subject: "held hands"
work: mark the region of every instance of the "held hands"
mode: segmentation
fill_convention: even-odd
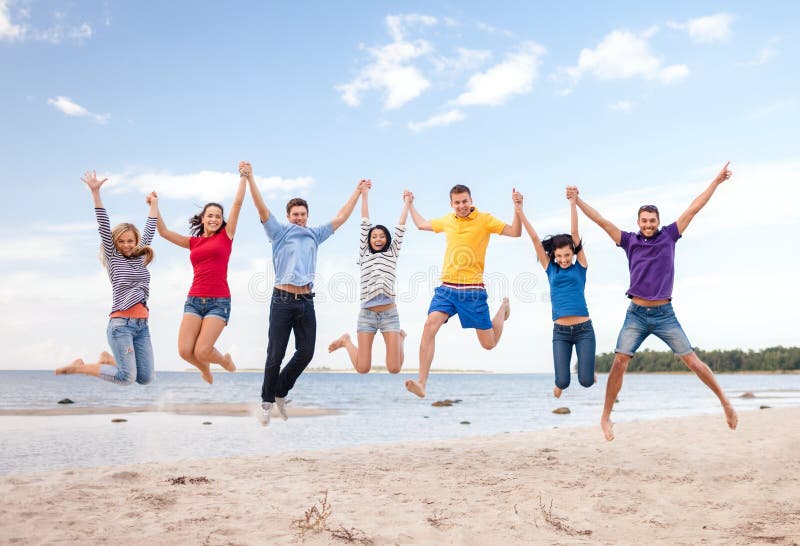
[[[523,195],[514,188],[512,188],[512,201],[515,206],[515,210],[521,210],[523,205]]]
[[[149,205],[158,207],[158,199],[157,195],[155,191],[152,191],[151,193],[146,196],[146,204]]]
[[[81,179],[93,191],[99,191],[100,187],[109,179],[107,178],[100,180],[97,179],[95,171],[94,170],[90,172],[86,171],[84,175]]]
[[[367,192],[371,189],[372,185],[371,179],[361,179],[357,186],[357,190],[363,195],[367,194]]]
[[[249,178],[252,176],[252,167],[250,163],[244,161],[240,161],[238,167],[240,177],[244,177]]]
[[[405,204],[409,205],[413,204],[414,198],[414,194],[410,191],[406,189],[406,190],[403,191],[403,200]]]
[[[576,203],[579,193],[578,187],[573,185],[568,185],[570,186],[566,186],[566,197],[568,201],[572,204]]]
[[[730,161],[728,161],[714,179],[713,183],[718,185],[727,180],[732,176],[732,172],[728,168],[730,164]]]

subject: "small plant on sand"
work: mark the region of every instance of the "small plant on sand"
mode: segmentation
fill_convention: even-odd
[[[307,510],[304,512],[304,516],[293,521],[291,526],[298,529],[301,539],[308,532],[319,533],[328,529],[327,520],[330,516],[332,512],[332,508],[328,503],[328,490],[323,492],[323,497]]]
[[[442,529],[448,529],[454,526],[453,525],[449,518],[443,511],[439,510],[440,511],[434,511],[432,515],[427,518],[427,521],[434,527]]]
[[[540,510],[546,522],[556,530],[573,536],[578,535],[588,536],[592,534],[592,530],[578,530],[573,528],[560,518],[552,513],[553,500],[552,499],[547,507],[542,500],[541,495],[539,495],[538,500]]]
[[[332,538],[348,543],[357,543],[366,546],[371,546],[374,544],[373,540],[362,531],[356,528],[352,528],[348,529],[341,525],[338,529],[328,530]]]

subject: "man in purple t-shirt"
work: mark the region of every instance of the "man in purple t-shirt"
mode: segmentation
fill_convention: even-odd
[[[728,162],[703,193],[693,200],[677,221],[658,229],[660,221],[658,210],[653,204],[640,207],[637,220],[639,232],[623,232],[580,198],[577,187],[571,186],[567,188],[567,197],[575,196],[579,207],[586,216],[600,226],[626,254],[629,262],[630,284],[627,295],[631,300],[623,326],[618,337],[613,364],[608,378],[601,424],[606,440],[612,441],[614,437],[610,415],[621,386],[628,364],[643,341],[652,333],[664,341],[672,350],[718,397],[723,407],[729,427],[735,430],[738,419],[737,414],[716,380],[711,370],[696,354],[675,315],[671,304],[674,275],[674,257],[675,245],[693,218],[706,204],[718,186],[732,176]]]

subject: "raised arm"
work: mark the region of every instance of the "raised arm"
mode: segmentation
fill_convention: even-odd
[[[246,177],[249,188],[256,208],[258,212],[260,221],[263,223],[267,221],[271,213],[264,201],[260,191],[257,186],[254,179],[251,163],[242,161],[239,164],[240,177]]]
[[[104,207],[100,194],[100,187],[107,181],[107,177],[101,180],[97,179],[95,171],[87,171],[81,179],[90,188],[93,200],[98,227],[98,231],[100,236],[104,254],[107,258],[114,253],[115,247],[112,236],[110,227],[110,223],[107,212]]]
[[[529,221],[523,210],[523,202],[521,198],[519,201],[515,202],[515,215],[525,228],[534,246],[538,261],[543,268],[547,269],[550,259],[542,244],[541,240],[532,225]]]
[[[567,198],[570,199],[573,195],[577,206],[588,218],[594,222],[604,230],[614,242],[615,244],[619,245],[621,240],[621,230],[614,225],[613,223],[606,219],[597,211],[581,199],[579,195],[579,189],[575,186],[567,186]]]
[[[101,180],[97,179],[95,171],[86,171],[81,179],[90,189],[92,196],[95,208],[104,208],[100,194],[100,187],[109,179],[105,178]]]
[[[407,219],[411,202],[411,196],[406,194],[409,193],[404,191],[403,198],[403,207],[401,210],[400,216],[397,223],[399,225],[405,226]]]
[[[360,197],[361,195],[361,217],[369,219],[368,194],[369,189],[371,189],[371,184],[369,187],[365,186],[362,187]]]
[[[576,201],[577,197],[577,193],[573,193],[568,199],[570,204],[571,234],[572,239],[575,245],[580,247],[576,257],[577,261],[585,268],[588,264],[582,244],[578,227],[578,217]]]
[[[707,203],[719,185],[726,181],[732,176],[732,172],[728,169],[730,162],[727,162],[711,182],[705,191],[695,198],[689,206],[681,215],[676,222],[679,234],[682,234],[694,217]]]
[[[517,206],[522,204],[523,195],[514,188],[512,188],[512,202],[514,203],[515,211],[514,217],[511,225],[505,225],[501,233],[503,235],[513,237],[520,237],[521,233],[521,219],[516,213]]]
[[[433,229],[430,221],[426,220],[421,214],[419,214],[414,205],[414,197],[413,193],[407,190],[404,190],[404,199],[408,204],[408,209],[412,217],[412,220],[419,230],[429,231],[433,231]]]
[[[359,198],[362,191],[362,187],[371,186],[371,181],[365,180],[361,180],[347,201],[340,210],[337,215],[332,221],[333,230],[335,231],[345,223],[352,213]]]
[[[147,198],[151,208],[151,214],[154,212],[157,219],[156,226],[159,236],[166,240],[183,248],[190,248],[190,238],[175,232],[168,229],[160,214],[157,197],[154,200],[155,191]]]
[[[235,234],[239,216],[244,199],[246,186],[248,182],[248,177],[240,174],[239,184],[230,209],[226,223],[226,232],[229,238],[233,239]]]
[[[149,210],[145,225],[139,245],[141,247],[150,245],[154,236],[156,228],[158,213],[158,198],[156,192],[154,191],[146,196],[146,202],[149,206]]]

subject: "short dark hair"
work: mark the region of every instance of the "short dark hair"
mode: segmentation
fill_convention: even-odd
[[[305,208],[308,215],[308,205],[307,201],[301,198],[294,198],[289,200],[286,206],[286,212],[288,216],[292,208],[296,206],[301,206]]]
[[[648,212],[655,213],[658,219],[660,220],[660,217],[658,209],[655,205],[642,205],[639,209],[637,215],[637,219],[639,218],[642,212]]]
[[[467,193],[471,198],[471,193],[469,188],[464,185],[458,184],[453,186],[450,192],[451,199],[454,194],[463,193]]]

